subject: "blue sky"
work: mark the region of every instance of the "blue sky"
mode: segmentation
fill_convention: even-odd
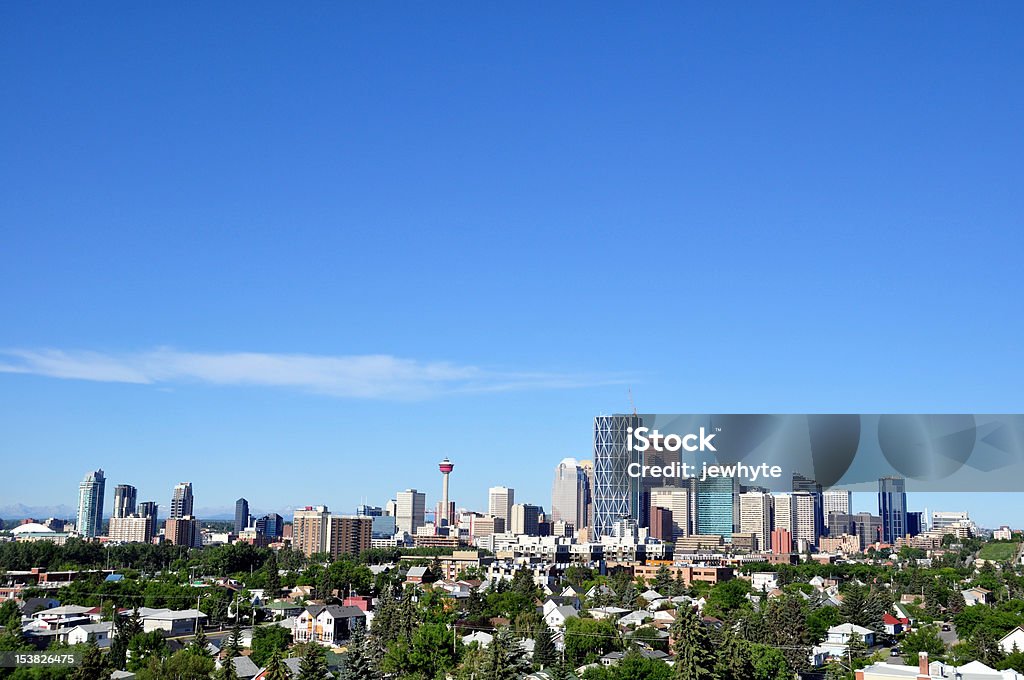
[[[746,6],[584,4],[316,5],[293,9],[267,3],[76,6],[13,2],[0,7],[0,149],[0,464],[0,505],[75,504],[78,479],[95,466],[166,505],[175,481],[193,480],[199,507],[224,507],[242,494],[259,510],[322,502],[341,511],[415,485],[435,501],[441,485],[434,463],[447,454],[457,463],[451,490],[459,505],[482,507],[490,484],[515,486],[518,498],[548,506],[553,468],[564,456],[588,457],[593,415],[629,409],[627,386],[644,412],[1021,412],[1024,101],[1020,3]],[[980,520],[1024,522],[1022,505],[980,497],[970,500]]]

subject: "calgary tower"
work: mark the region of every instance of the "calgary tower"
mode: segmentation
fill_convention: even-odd
[[[454,468],[454,464],[452,464],[447,457],[439,463],[439,469],[443,477],[443,483],[441,509],[441,517],[437,519],[444,519],[447,525],[451,525],[453,519],[450,515],[449,496],[449,477]]]

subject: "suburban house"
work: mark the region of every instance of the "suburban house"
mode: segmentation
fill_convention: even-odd
[[[874,632],[867,628],[849,623],[845,623],[834,626],[828,630],[826,642],[829,646],[842,645],[848,645],[855,634],[859,636],[866,646],[870,647],[874,645]]]
[[[1005,635],[999,642],[1000,646],[1006,654],[1010,654],[1014,652],[1014,647],[1018,651],[1024,651],[1024,628],[1018,626]]]
[[[327,645],[338,645],[349,638],[354,628],[365,626],[365,612],[355,606],[321,605],[308,605],[296,619],[292,630],[295,643],[314,641]]]
[[[899,618],[889,613],[885,613],[883,616],[883,626],[886,633],[890,635],[897,635],[909,629],[910,625],[909,619],[905,618]]]
[[[578,611],[573,607],[565,605],[553,608],[543,617],[547,625],[552,628],[564,628],[565,622],[568,618],[578,617]]]
[[[101,622],[76,626],[68,632],[66,643],[70,645],[93,643],[98,647],[102,649],[110,646],[113,629],[113,622]]]
[[[988,604],[991,591],[978,587],[972,587],[961,592],[967,606],[971,606],[979,604]]]
[[[197,609],[175,610],[156,608],[139,608],[139,615],[142,621],[144,632],[161,631],[168,637],[187,635],[193,633],[198,625],[208,616]]]

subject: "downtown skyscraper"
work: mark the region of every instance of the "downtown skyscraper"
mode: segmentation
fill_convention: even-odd
[[[589,480],[585,470],[575,458],[567,458],[562,460],[556,468],[552,491],[551,518],[552,522],[563,521],[572,524],[575,529],[580,529],[586,527],[588,522],[589,490]]]
[[[642,425],[642,419],[636,415],[614,415],[610,416],[598,416],[594,421],[594,538],[612,534],[613,524],[624,519],[631,519],[638,523],[641,518],[641,479],[629,475],[628,470],[631,463],[642,464],[642,454],[630,447],[630,432]]]
[[[236,536],[240,535],[243,530],[249,526],[249,505],[247,499],[243,498],[238,498],[235,504],[234,527],[234,532]]]
[[[183,517],[193,515],[193,495],[191,482],[182,482],[175,486],[172,497],[170,513],[167,519],[179,519]]]
[[[79,534],[86,538],[93,538],[100,535],[102,528],[105,485],[104,471],[100,469],[86,474],[79,486],[79,499],[77,517],[77,529]]]
[[[882,540],[891,543],[898,538],[902,538],[907,532],[907,505],[905,489],[905,479],[897,477],[884,477],[878,480],[878,503],[882,524]]]
[[[115,487],[114,496],[114,504],[112,517],[117,518],[124,518],[136,513],[137,491],[135,487],[127,484],[120,484]]]

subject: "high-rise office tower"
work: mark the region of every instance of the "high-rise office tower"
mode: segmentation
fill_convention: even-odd
[[[642,453],[630,446],[631,432],[642,425],[642,419],[635,415],[597,416],[594,421],[594,511],[593,533],[596,538],[611,534],[614,523],[623,519],[639,520],[641,516],[641,487],[639,478],[628,474],[630,464],[642,464]]]
[[[916,536],[924,532],[924,528],[925,522],[924,517],[924,513],[920,511],[914,512],[907,512],[907,524],[906,533],[910,536]]]
[[[454,468],[454,464],[447,457],[439,463],[439,469],[443,477],[442,490],[442,497],[439,508],[441,513],[435,516],[435,522],[438,526],[445,525],[449,525],[453,523],[454,516],[451,509],[451,504],[449,500],[449,481],[450,475]]]
[[[757,540],[757,550],[766,551],[771,548],[771,541],[773,506],[773,502],[771,493],[755,492],[748,492],[739,495],[740,519],[740,533],[753,533]]]
[[[815,536],[814,543],[816,546],[818,537],[822,536],[825,532],[823,494],[823,486],[815,480],[803,476],[802,474],[794,472],[792,479],[792,489],[794,492],[799,491],[803,491],[811,494],[814,502],[814,532]],[[794,535],[794,540],[799,540],[798,536]]]
[[[586,481],[585,520],[584,527],[589,527],[593,525],[593,521],[594,507],[593,503],[594,489],[594,466],[592,460],[583,460],[578,463],[585,475]]]
[[[551,517],[553,522],[563,521],[572,524],[574,528],[580,529],[587,525],[587,507],[588,481],[586,473],[575,458],[564,458],[556,468],[552,491]]]
[[[829,530],[829,514],[834,513],[849,514],[851,506],[852,492],[844,490],[831,489],[823,491],[823,504],[824,526]]]
[[[651,507],[650,513],[652,517],[657,509],[663,509],[671,512],[672,531],[670,535],[663,540],[673,541],[689,535],[691,526],[688,518],[690,507],[690,491],[683,487],[668,486],[666,487],[654,488],[649,492]]]
[[[657,506],[652,503],[650,510],[650,521],[649,534],[651,538],[655,538],[667,542],[671,542],[675,540],[676,530],[673,520],[673,513],[668,509]]]
[[[652,491],[657,488],[682,486],[684,481],[677,477],[666,477],[643,476],[640,480],[640,515],[638,519],[640,527],[650,527],[649,513],[652,505]],[[658,467],[664,469],[669,466],[681,462],[681,455],[679,451],[666,451],[663,446],[650,442],[646,451],[642,452],[643,465],[647,467]]]
[[[279,514],[271,513],[261,517],[255,521],[255,526],[257,533],[271,539],[281,538],[283,534],[284,523],[282,518]]]
[[[488,514],[494,517],[498,517],[504,520],[506,528],[511,525],[511,513],[514,502],[514,489],[502,486],[498,486],[489,488],[488,497]]]
[[[247,499],[243,498],[239,498],[235,503],[234,530],[235,535],[239,536],[243,530],[249,526],[249,505]]]
[[[398,531],[403,531],[411,535],[415,535],[417,530],[425,524],[425,493],[412,489],[408,489],[397,493],[396,498],[396,527]]]
[[[520,534],[534,536],[539,535],[539,521],[540,509],[538,506],[527,504],[517,504],[512,507],[511,532],[515,534]]]
[[[879,514],[882,520],[883,541],[890,543],[905,536],[907,531],[907,509],[905,487],[905,479],[897,477],[884,477],[878,480],[878,496]]]
[[[738,479],[725,477],[709,478],[697,481],[697,492],[698,514],[697,522],[698,528],[697,533],[703,535],[718,535],[724,538],[730,538],[735,529],[736,519],[736,499],[739,486]]]
[[[820,535],[817,531],[817,512],[820,506],[819,500],[814,493],[806,491],[796,491],[791,494],[793,514],[793,525],[792,538],[798,549],[802,549],[808,546],[817,546]]]
[[[773,495],[773,514],[772,525],[774,529],[783,529],[789,532],[791,538],[794,530],[794,512],[793,508],[792,495],[787,493],[778,493]]]
[[[77,519],[77,530],[80,535],[87,538],[93,538],[100,535],[102,527],[105,483],[104,471],[100,469],[87,474],[80,483]]]
[[[136,513],[136,503],[137,491],[135,487],[127,484],[120,484],[115,487],[113,512],[111,517],[120,518],[127,517]]]
[[[158,503],[151,501],[137,503],[137,513],[139,516],[149,518],[149,528],[150,532],[146,540],[147,543],[157,534],[159,526],[158,507]]]
[[[175,519],[193,515],[193,495],[191,482],[183,482],[176,485],[174,488],[171,504],[169,519]]]

